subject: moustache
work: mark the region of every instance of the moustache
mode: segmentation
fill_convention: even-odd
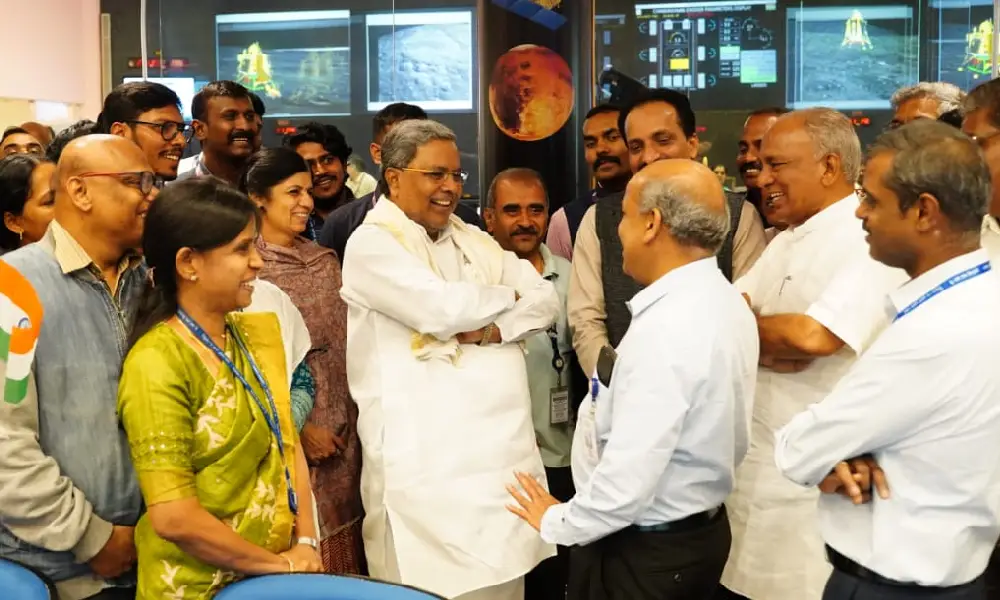
[[[750,169],[754,169],[758,171],[762,171],[763,167],[762,163],[758,161],[751,162],[745,163],[739,167],[740,172],[744,174]]]
[[[318,177],[314,179],[314,186],[321,186],[325,185],[329,183],[334,183],[338,180],[336,177],[329,175],[324,175]]]
[[[601,156],[596,159],[593,164],[593,168],[595,170],[604,164],[610,164],[621,165],[620,161],[617,157],[611,156]]]
[[[538,232],[536,228],[532,227],[526,228],[517,228],[512,231],[511,236],[530,235],[536,237],[538,236]]]

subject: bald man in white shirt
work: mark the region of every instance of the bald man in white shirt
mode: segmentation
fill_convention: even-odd
[[[1000,353],[1000,279],[992,272],[987,253],[979,248],[979,229],[989,201],[991,177],[975,144],[949,125],[922,120],[882,135],[872,148],[864,174],[865,201],[857,211],[867,232],[872,256],[884,264],[904,269],[912,279],[888,297],[893,321],[826,399],[798,415],[777,435],[775,461],[784,475],[797,483],[844,494],[823,494],[819,509],[821,530],[834,571],[824,591],[824,600],[877,600],[893,598],[976,600],[986,599],[983,573],[1000,532],[1000,468],[1000,372],[994,364]],[[873,498],[869,487],[874,472],[879,483]]]

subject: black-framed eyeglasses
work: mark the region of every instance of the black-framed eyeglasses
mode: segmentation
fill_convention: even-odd
[[[171,141],[176,138],[178,134],[183,135],[185,142],[190,141],[194,129],[188,124],[180,122],[169,121],[159,122],[160,123],[137,120],[130,120],[125,123],[136,125],[144,125],[158,130],[164,141]]]
[[[127,186],[137,188],[144,195],[149,195],[156,183],[156,175],[150,171],[142,172],[124,172],[120,173],[100,172],[90,172],[76,175],[81,178],[108,177],[118,179],[121,183]]]
[[[430,170],[411,168],[399,168],[403,171],[419,173],[423,174],[438,184],[444,183],[446,177],[450,176],[455,183],[464,184],[467,180],[469,176],[468,172],[464,170],[449,171],[443,170]]]

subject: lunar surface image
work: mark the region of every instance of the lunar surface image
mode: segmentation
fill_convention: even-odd
[[[793,100],[800,102],[835,104],[839,102],[887,102],[895,90],[917,82],[917,36],[903,34],[906,23],[884,20],[867,22],[867,32],[872,45],[872,49],[863,49],[857,46],[842,47],[845,34],[844,21],[806,21],[801,24],[801,53],[793,57],[797,89]]]
[[[378,40],[370,50],[377,53],[377,59],[369,62],[379,69],[370,95],[371,101],[420,103],[430,101],[447,101],[467,103],[467,108],[472,110],[472,23],[434,24],[397,26],[394,33],[389,26],[374,26],[369,28],[369,38]]]
[[[509,137],[523,141],[535,141],[547,138],[559,131],[566,123],[572,112],[574,101],[572,73],[565,60],[551,49],[531,44],[525,44],[510,49],[497,60],[490,82],[489,91],[490,110],[496,126]]]

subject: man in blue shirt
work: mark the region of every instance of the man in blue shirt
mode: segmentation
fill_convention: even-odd
[[[723,503],[733,487],[734,472],[747,450],[759,348],[754,317],[747,305],[718,269],[714,256],[723,243],[729,228],[725,194],[719,181],[707,167],[688,159],[667,159],[650,164],[635,175],[626,189],[618,233],[622,243],[624,271],[644,288],[630,300],[631,324],[616,351],[606,347],[599,358],[591,396],[581,406],[574,442],[573,471],[577,496],[561,505],[534,480],[523,474],[516,474],[523,491],[508,488],[518,504],[509,508],[538,530],[546,542],[575,547],[571,557],[569,597],[575,600],[649,600],[700,599],[712,596],[729,554],[731,535]]]

